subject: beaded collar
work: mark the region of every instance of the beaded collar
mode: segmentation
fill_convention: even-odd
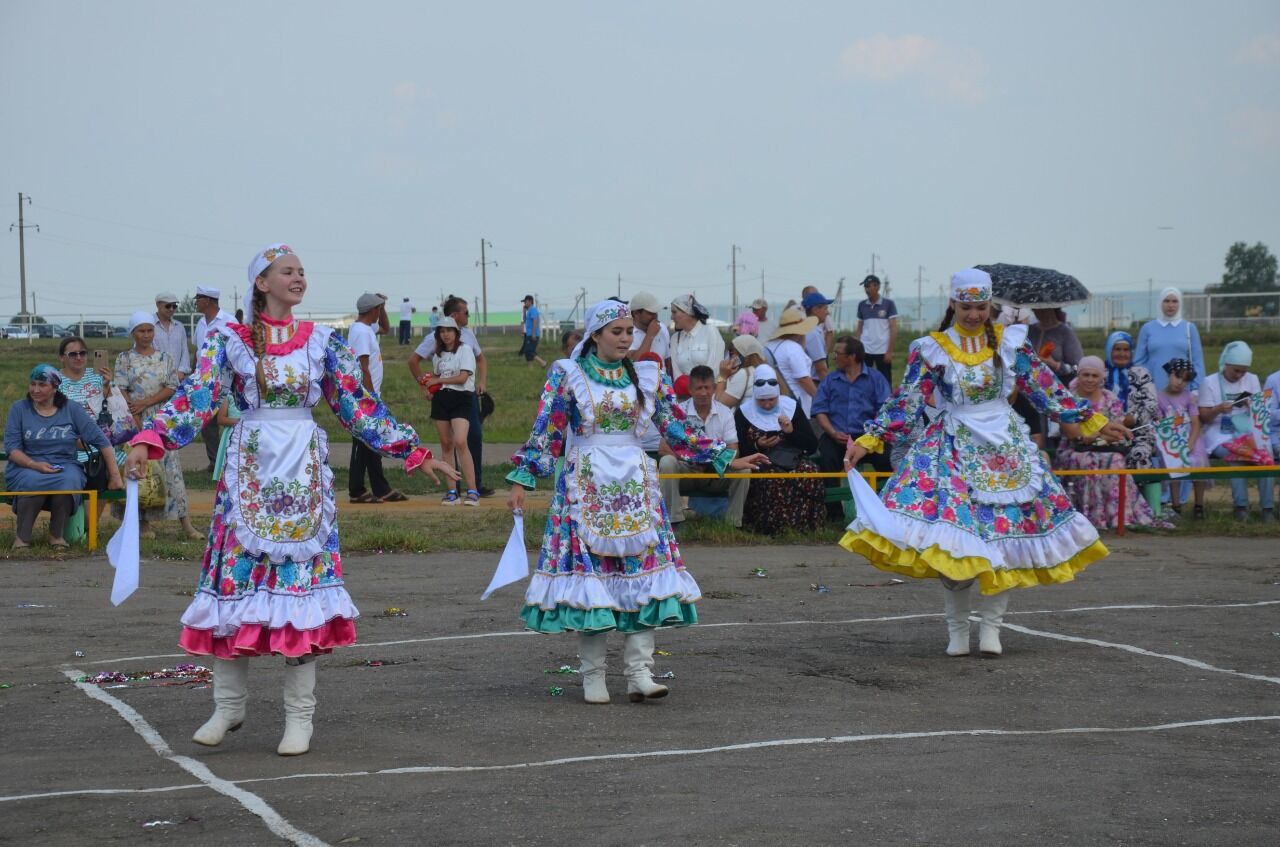
[[[593,382],[609,387],[625,387],[632,383],[622,362],[607,363],[592,353],[584,357],[580,357],[577,361],[584,374]]]

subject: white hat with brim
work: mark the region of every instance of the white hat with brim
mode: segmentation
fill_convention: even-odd
[[[629,304],[629,309],[633,312],[641,310],[657,314],[660,308],[659,302],[654,295],[646,292],[639,292],[633,296]]]
[[[220,299],[220,290],[217,288],[206,286],[202,286],[198,285],[196,288],[196,296],[202,296],[216,301]]]
[[[805,316],[803,311],[795,306],[784,310],[779,320],[779,324],[769,338],[773,340],[791,335],[804,335],[815,328],[818,324],[820,319],[816,316]]]
[[[449,328],[460,331],[460,328],[454,318],[446,316],[439,318],[436,328]]]
[[[161,292],[156,295],[155,300],[156,303],[166,303],[179,302],[180,298],[175,294],[171,292]]]

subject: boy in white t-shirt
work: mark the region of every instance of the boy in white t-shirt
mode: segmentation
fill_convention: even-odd
[[[385,297],[366,291],[356,302],[358,317],[349,330],[348,342],[360,364],[364,389],[379,396],[384,371],[381,350],[375,323],[381,328],[386,326]],[[349,499],[354,503],[400,502],[409,498],[391,487],[384,475],[381,455],[353,436],[349,472]],[[366,474],[369,482],[368,490],[365,485]]]

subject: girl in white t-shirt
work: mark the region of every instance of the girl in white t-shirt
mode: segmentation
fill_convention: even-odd
[[[456,488],[449,488],[441,502],[445,505],[478,505],[480,496],[476,487],[474,463],[467,446],[470,416],[474,400],[476,360],[469,346],[461,342],[461,335],[456,321],[450,317],[442,317],[435,330],[436,350],[433,359],[434,374],[424,374],[418,382],[431,394],[431,417],[436,423],[441,443],[441,459],[448,462],[455,456],[467,490],[460,500]]]
[[[1207,376],[1202,382],[1199,391],[1199,415],[1204,427],[1202,436],[1209,454],[1236,464],[1258,464],[1262,462],[1249,462],[1228,446],[1252,425],[1250,414],[1250,397],[1262,391],[1257,375],[1249,372],[1252,361],[1252,349],[1243,341],[1233,341],[1227,344],[1220,356],[1218,373]],[[1232,477],[1231,482],[1234,518],[1240,521],[1248,520],[1248,479]],[[1270,477],[1257,477],[1262,521],[1275,522],[1273,503],[1274,480]]]

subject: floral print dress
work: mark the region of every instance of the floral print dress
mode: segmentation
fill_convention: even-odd
[[[266,322],[270,339],[261,363],[267,391],[261,394],[254,374],[258,364],[248,328],[235,323],[217,329],[200,351],[195,370],[133,441],[174,452],[195,438],[228,393],[242,413],[228,440],[225,470],[217,482],[209,538],[194,599],[182,617],[181,646],[190,653],[228,658],[250,655],[280,654],[294,658],[354,643],[358,611],[344,586],[332,472],[328,466],[328,436],[311,418],[312,410],[323,398],[351,434],[385,456],[405,459],[408,472],[430,457],[411,427],[397,423],[377,395],[365,391],[355,354],[334,330],[302,321]]]
[[[882,569],[917,577],[946,577],[953,580],[977,579],[983,593],[994,594],[1009,588],[1068,581],[1078,571],[1108,554],[1091,523],[1072,508],[1071,502],[1037,452],[1025,426],[1008,401],[1013,390],[1023,392],[1039,412],[1066,423],[1081,423],[1086,434],[1095,434],[1107,419],[1067,392],[1026,342],[1026,326],[995,327],[998,350],[991,350],[983,336],[968,336],[953,328],[913,341],[903,381],[857,442],[875,451],[904,439],[916,438],[880,495],[888,514],[880,524],[860,515],[850,525],[840,544]],[[922,413],[927,397],[940,413],[931,421]]]
[[[1125,523],[1129,526],[1169,526],[1157,521],[1147,501],[1141,496],[1133,476],[1129,475],[1063,476],[1063,485],[1075,508],[1099,529],[1114,529],[1118,524],[1120,486],[1124,484],[1126,498]],[[1136,446],[1122,443],[1111,445],[1096,445],[1094,450],[1063,437],[1055,457],[1055,465],[1064,470],[1095,470],[1132,468],[1129,458]],[[1098,410],[1110,418],[1121,419],[1126,415],[1126,404],[1110,391],[1103,389],[1101,402],[1097,404]],[[1144,464],[1135,467],[1150,467],[1150,450]],[[1133,385],[1131,381],[1130,411],[1134,402]]]
[[[114,373],[115,384],[123,389],[129,401],[139,400],[155,394],[163,388],[177,388],[179,380],[172,358],[166,351],[154,350],[150,355],[142,355],[134,349],[127,349],[117,356]],[[176,452],[165,453],[161,463],[165,485],[165,506],[163,510],[140,509],[141,520],[174,520],[186,517],[188,513],[188,504],[180,457]],[[139,425],[145,428],[161,407],[157,404],[146,408],[137,418]],[[114,504],[112,513],[117,517],[123,517],[123,505]]]
[[[513,457],[516,467],[507,480],[532,490],[539,478],[555,476],[557,458],[564,457],[563,472],[556,478],[537,566],[527,590],[522,616],[527,628],[541,632],[630,632],[696,623],[697,583],[686,570],[658,487],[656,463],[642,451],[642,438],[649,427],[656,427],[678,458],[697,464],[711,464],[722,474],[735,455],[723,442],[711,439],[678,407],[670,382],[653,362],[638,362],[633,365],[640,384],[638,390],[620,366],[613,370],[591,356],[552,364],[529,440]]]

